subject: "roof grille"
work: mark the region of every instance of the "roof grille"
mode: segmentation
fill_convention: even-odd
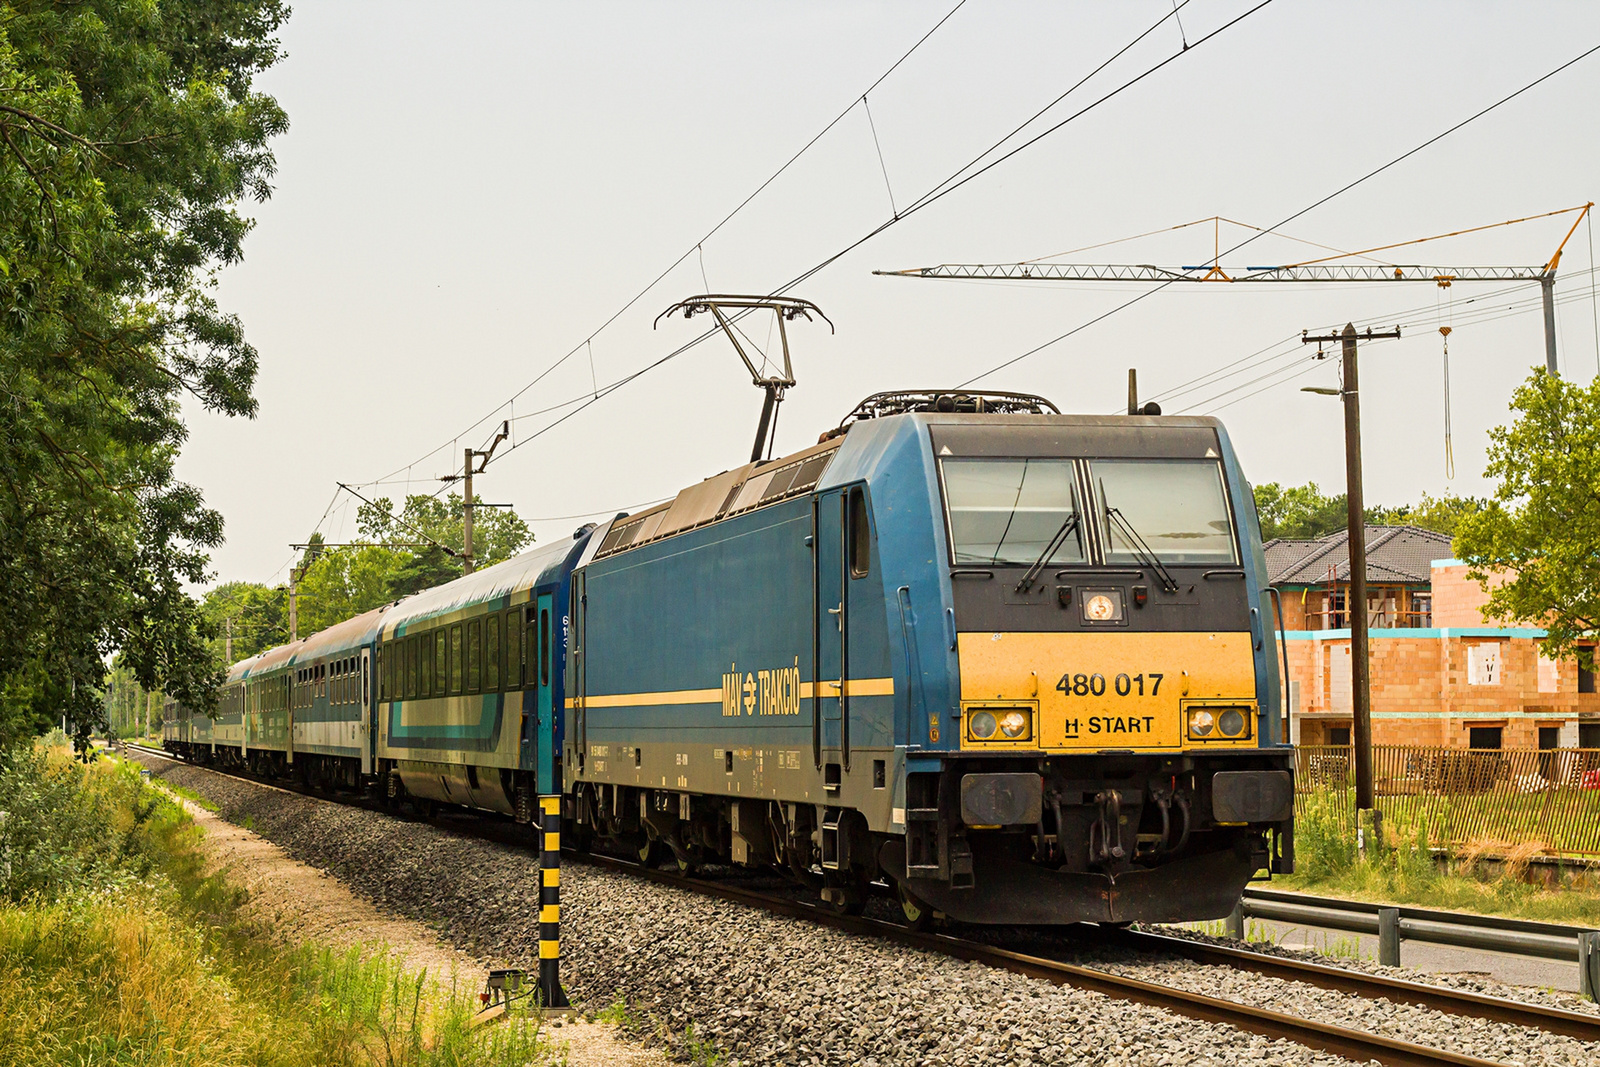
[[[1037,395],[1008,392],[954,390],[905,390],[877,393],[861,401],[839,424],[841,430],[856,421],[916,412],[1001,414],[1060,414],[1059,409],[1050,401]]]

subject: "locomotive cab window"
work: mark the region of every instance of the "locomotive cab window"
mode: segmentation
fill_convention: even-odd
[[[847,508],[849,569],[852,578],[862,578],[868,575],[870,568],[870,532],[865,493],[860,487],[849,490]]]
[[[1057,565],[1087,562],[1085,535],[1078,508],[1073,460],[1060,458],[946,459],[941,464],[947,506],[952,557],[954,564],[1000,565],[1005,564],[1033,565],[1055,543],[1046,564]]]
[[[1213,460],[1096,460],[1090,465],[1109,537],[1107,563],[1138,563],[1141,553],[1140,540],[1165,564],[1237,564],[1238,557],[1221,465]]]

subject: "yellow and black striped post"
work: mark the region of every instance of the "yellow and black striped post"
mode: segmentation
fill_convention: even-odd
[[[559,978],[560,946],[560,824],[561,798],[559,794],[540,796],[542,843],[540,856],[540,951],[538,993],[542,1009],[569,1009],[570,1004],[561,986]]]

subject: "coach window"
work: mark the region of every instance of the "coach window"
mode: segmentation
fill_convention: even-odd
[[[865,494],[860,487],[849,490],[848,504],[849,544],[849,563],[852,578],[862,578],[868,575],[870,567],[870,536]]]
[[[521,609],[512,609],[505,616],[505,667],[506,677],[505,684],[507,689],[520,689],[522,685],[521,662]]]
[[[375,652],[375,660],[378,679],[379,698],[380,702],[387,699],[387,695],[389,691],[389,680],[386,673],[388,666],[387,645],[379,645]]]
[[[482,679],[482,623],[475,619],[466,625],[466,650],[467,692],[476,693],[480,691]]]
[[[463,668],[463,628],[459,623],[450,628],[450,695],[459,695],[462,691],[462,684],[464,679]]]
[[[500,687],[501,665],[501,617],[497,614],[488,617],[485,622],[485,664],[484,685],[485,691],[491,692],[498,691]]]
[[[422,675],[418,690],[423,700],[438,693],[438,686],[434,679],[434,635],[425,632],[420,639],[422,643]]]
[[[448,653],[448,631],[441,628],[433,633],[434,679],[433,695],[437,697],[447,695],[449,688]]]

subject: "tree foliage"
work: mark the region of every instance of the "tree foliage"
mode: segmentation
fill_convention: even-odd
[[[1600,629],[1600,378],[1586,387],[1540,372],[1535,372],[1513,395],[1514,424],[1491,431],[1486,475],[1500,482],[1488,507],[1462,521],[1455,535],[1455,554],[1471,565],[1468,573],[1490,593],[1484,615],[1529,623],[1549,631],[1543,649],[1551,657],[1574,654],[1592,667],[1595,657],[1591,643]]]
[[[1263,538],[1314,539],[1345,529],[1347,521],[1347,495],[1325,496],[1315,482],[1295,487],[1284,487],[1277,483],[1267,483],[1253,488]],[[1448,494],[1435,498],[1424,492],[1419,504],[1391,506],[1379,505],[1368,506],[1364,512],[1366,523],[1382,525],[1408,524],[1452,535],[1463,516],[1473,514],[1487,505],[1485,500]]]
[[[409,496],[397,515],[389,498],[379,498],[357,510],[358,537],[370,545],[346,548],[308,549],[299,584],[299,633],[310,633],[416,592],[452,581],[463,573],[459,556],[464,544],[462,496],[453,493],[445,499],[421,494]],[[478,570],[510,558],[533,540],[527,525],[510,509],[478,508],[474,511],[474,554]],[[410,547],[432,541],[449,548],[454,556],[436,547]]]
[[[184,4],[113,0],[0,0],[0,743],[67,714],[84,739],[103,711],[98,695],[106,655],[116,648],[140,682],[203,708],[213,703],[218,679],[204,645],[211,628],[184,586],[205,580],[209,549],[221,542],[222,521],[195,489],[174,479],[173,464],[186,435],[177,403],[184,392],[217,413],[252,416],[257,359],[237,319],[221,311],[209,291],[217,269],[239,260],[250,221],[238,211],[242,200],[268,197],[274,164],[267,142],[287,126],[277,102],[253,89],[253,78],[281,56],[274,34],[288,12],[279,0],[185,0]]]
[[[230,661],[227,655],[227,636],[232,629],[232,662],[248,658],[286,641],[288,636],[288,594],[286,585],[271,587],[254,582],[232,581],[218,586],[207,593],[203,601],[202,610],[215,634],[209,643],[217,664],[226,666]]]
[[[325,547],[321,535],[313,534],[300,561],[297,588],[298,631],[301,637],[420,591],[461,577],[461,560],[435,547],[411,547],[433,540],[459,554],[463,545],[462,498],[456,494],[442,500],[428,495],[412,495],[397,516],[389,499],[381,498],[358,509],[358,544],[350,547]],[[216,664],[225,665],[223,635],[228,617],[233,619],[233,658],[235,662],[288,640],[288,587],[231,581],[214,589],[205,597],[204,612],[218,634],[210,641]],[[510,558],[533,541],[527,526],[512,510],[479,508],[475,513],[474,552],[480,569]]]

